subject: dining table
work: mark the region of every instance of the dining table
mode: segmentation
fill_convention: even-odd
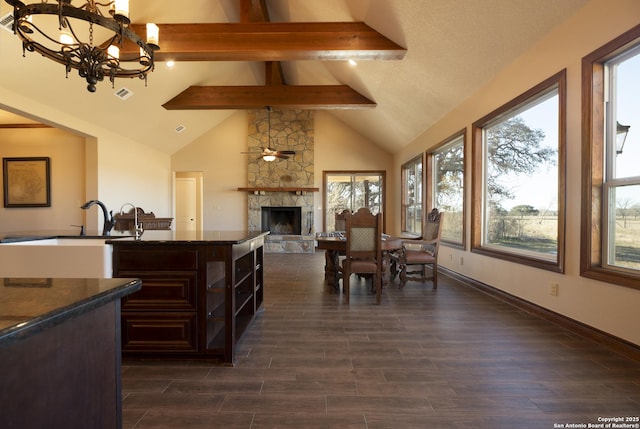
[[[346,236],[346,232],[340,231],[326,233],[316,233],[317,248],[325,251],[325,281],[336,289],[339,289],[339,280],[341,277],[340,256],[346,255],[347,243]],[[388,265],[388,257],[390,253],[400,250],[403,245],[403,238],[393,237],[383,234],[381,243],[383,256],[383,285],[385,284],[384,277],[386,269]]]

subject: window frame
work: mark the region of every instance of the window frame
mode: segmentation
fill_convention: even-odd
[[[415,195],[420,200],[411,206],[416,207],[420,206],[422,215],[424,216],[424,203],[425,185],[424,174],[425,170],[424,165],[424,158],[422,153],[403,164],[401,168],[401,229],[402,235],[415,236],[422,236],[423,221],[419,222],[420,231],[409,231],[407,228],[407,219],[408,211],[410,206],[407,201],[408,193],[406,175],[409,170],[411,170],[415,173],[416,167],[421,164],[420,178],[416,173],[416,177],[420,182],[420,192]]]
[[[565,213],[566,187],[566,110],[567,99],[566,69],[564,69],[541,82],[472,124],[472,160],[473,164],[472,183],[472,195],[471,252],[554,272],[564,273],[565,265],[565,241],[566,219]],[[501,116],[505,116],[521,107],[526,105],[550,89],[557,86],[559,100],[558,113],[558,156],[557,160],[558,180],[558,211],[557,252],[555,260],[539,258],[521,253],[516,253],[483,245],[485,189],[484,170],[484,146],[483,135],[485,127],[495,123]]]
[[[434,208],[436,208],[435,201],[435,189],[437,182],[435,177],[436,173],[435,168],[435,156],[444,149],[453,144],[457,139],[462,139],[463,168],[462,176],[462,238],[461,242],[452,241],[442,237],[440,242],[454,248],[466,249],[466,197],[465,188],[467,173],[467,158],[466,154],[467,148],[467,144],[466,127],[450,136],[426,152],[427,165],[426,170],[427,206],[426,213],[428,213]]]
[[[386,231],[386,217],[384,214],[386,212],[387,194],[386,171],[382,170],[324,170],[323,173],[322,212],[322,222],[323,230],[327,231],[327,186],[328,176],[333,175],[341,175],[345,176],[352,175],[377,175],[381,177],[382,186],[381,205],[381,212],[383,213],[383,231]]]
[[[605,212],[609,207],[608,203],[604,205],[606,195],[605,186],[611,186],[604,177],[607,159],[605,148],[607,143],[605,122],[609,119],[604,107],[608,82],[605,71],[608,62],[635,48],[640,45],[640,24],[582,58],[582,153],[581,230],[580,275],[586,277],[640,290],[640,273],[604,264],[604,241],[608,233],[607,216]]]

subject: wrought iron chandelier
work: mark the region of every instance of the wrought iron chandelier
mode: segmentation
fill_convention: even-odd
[[[37,52],[48,58],[65,66],[67,78],[71,69],[76,69],[81,77],[86,79],[88,92],[96,92],[96,83],[108,76],[113,88],[115,78],[136,77],[147,81],[147,76],[154,68],[154,51],[159,49],[158,40],[159,32],[156,24],[147,24],[147,41],[143,41],[130,27],[128,0],[105,0],[105,4],[92,0],[86,0],[82,6],[72,6],[70,0],[42,0],[38,3],[26,4],[19,0],[4,0],[14,8],[14,33],[21,39],[23,46],[23,56],[28,52]],[[139,47],[140,53],[120,59],[120,48],[127,39]],[[53,23],[56,17],[58,36],[52,36],[45,31],[55,31]],[[108,8],[108,15],[102,12],[101,8]],[[94,39],[105,40],[96,43]]]

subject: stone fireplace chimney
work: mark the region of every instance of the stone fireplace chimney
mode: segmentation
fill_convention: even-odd
[[[313,111],[303,110],[273,108],[269,115],[267,109],[250,111],[248,117],[248,163],[247,187],[257,189],[248,194],[248,231],[261,231],[265,229],[263,225],[263,207],[299,207],[300,234],[285,234],[280,231],[271,231],[265,242],[265,252],[296,253],[312,253],[314,249],[314,196],[312,192],[295,190],[314,186],[314,122]],[[260,156],[261,150],[266,147],[281,151],[286,150],[296,151],[295,155],[289,155],[289,159],[277,159],[271,162],[264,161]],[[282,192],[273,188],[283,188]]]

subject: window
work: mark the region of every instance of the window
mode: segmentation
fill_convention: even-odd
[[[462,130],[439,145],[431,152],[427,153],[428,167],[428,188],[431,196],[429,210],[437,208],[444,213],[441,235],[441,241],[464,247],[464,177],[465,163],[464,159],[465,143],[465,130]]]
[[[563,272],[564,260],[564,150],[566,90],[566,71],[563,70],[480,120],[473,124],[473,156],[474,160],[473,195],[472,251],[553,271]]]
[[[401,209],[402,217],[402,232],[419,236],[422,234],[422,212],[423,190],[423,163],[422,154],[402,166],[402,205]]]
[[[373,214],[384,213],[385,193],[385,173],[380,171],[324,171],[323,175],[324,187],[324,216],[323,220],[325,231],[335,231],[335,214],[347,209],[353,212],[362,207],[367,207]]]
[[[583,58],[583,171],[581,244],[581,272],[583,276],[640,289],[640,167],[638,163],[640,156],[640,84],[637,78],[640,74],[640,28],[637,27]]]

